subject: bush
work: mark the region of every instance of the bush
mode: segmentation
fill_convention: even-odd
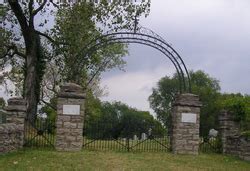
[[[250,138],[250,129],[249,131],[245,131],[241,133],[241,136],[243,136],[247,138]]]

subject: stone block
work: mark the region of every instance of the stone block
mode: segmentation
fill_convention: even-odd
[[[59,117],[58,115],[57,121],[68,122],[70,122],[71,117],[69,116],[64,115],[60,115]]]
[[[83,123],[78,123],[77,126],[77,128],[83,129]]]
[[[27,108],[26,106],[18,105],[13,105],[5,107],[5,110],[9,112],[14,111],[19,111],[26,112]]]
[[[83,141],[83,136],[81,135],[77,136],[76,135],[76,140],[77,142],[82,141]]]
[[[72,142],[71,145],[72,147],[76,147],[81,148],[82,146],[82,142]]]
[[[67,129],[77,128],[77,123],[68,122],[64,122],[63,124],[65,129],[66,127],[66,129],[69,128]]]
[[[69,129],[61,128],[57,128],[56,132],[57,134],[57,136],[65,135],[70,133],[70,130]]]
[[[63,125],[63,121],[61,120],[57,120],[56,123],[57,128],[60,127],[64,126]]]
[[[188,132],[188,134],[195,135],[199,135],[199,130],[197,129],[189,129]]]
[[[76,140],[76,136],[65,136],[65,140],[71,142],[75,142]]]

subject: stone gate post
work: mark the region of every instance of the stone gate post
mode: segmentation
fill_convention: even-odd
[[[22,127],[22,129],[24,129],[24,125],[26,114],[27,109],[26,102],[23,98],[19,97],[13,97],[8,100],[8,106],[5,107],[6,112],[7,110],[6,121],[8,123],[13,123]]]
[[[198,96],[193,94],[181,94],[176,97],[176,98],[173,104],[173,106],[171,116],[172,120],[171,141],[171,148],[173,153],[176,154],[192,154],[196,155],[198,154],[199,146],[199,135],[200,113],[200,107],[202,106]]]
[[[239,137],[240,135],[240,124],[241,123],[234,121],[233,114],[226,110],[222,110],[220,114],[218,119],[219,121],[220,130],[219,131],[222,143],[222,147],[223,153],[227,153],[227,138],[230,137]]]
[[[84,102],[85,96],[82,87],[76,84],[70,83],[68,83],[61,87],[61,90],[58,97],[57,107],[56,136],[56,145],[55,143],[56,150],[61,151],[80,151],[82,147],[83,141],[82,131],[83,131],[84,106]]]
[[[22,148],[24,144],[24,126],[27,108],[26,106],[26,102],[23,98],[19,97],[13,97],[15,98],[10,98],[8,101],[8,106],[5,107],[6,112],[7,110],[6,117],[6,122],[8,123],[2,124],[0,126],[0,153],[5,153],[17,150]]]

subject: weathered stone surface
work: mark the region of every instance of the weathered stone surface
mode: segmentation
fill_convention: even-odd
[[[174,104],[174,106],[179,106],[179,107],[183,106],[187,107],[188,106],[199,107],[203,106],[202,105],[200,101],[198,96],[193,94],[179,94],[178,96],[177,94]],[[190,112],[190,110],[186,108],[188,112],[189,110]],[[182,110],[181,108],[180,110]]]
[[[5,110],[8,111],[21,111],[26,112],[26,106],[18,105],[13,106],[15,105],[11,106],[9,106],[5,107]]]
[[[233,119],[233,114],[227,111],[223,110],[219,116],[219,121],[220,127],[219,134],[222,140],[222,143],[223,153],[232,155],[237,156],[244,160],[250,161],[250,139],[246,137],[242,136],[240,136],[240,124]]]
[[[8,105],[6,108],[7,113],[6,118],[7,123],[5,124],[0,124],[0,153],[5,153],[9,152],[22,148],[23,144],[24,126],[24,119],[26,115],[26,101],[21,98],[12,98],[8,100]]]
[[[64,128],[69,128],[74,129],[72,128],[77,128],[77,123],[67,122],[64,123]]]
[[[59,114],[57,120],[59,125],[60,121],[61,122],[65,123],[63,122],[69,122],[71,119],[71,117],[66,115],[60,115],[59,117]]]
[[[26,106],[27,103],[26,100],[25,100],[21,97],[12,97],[14,98],[10,98],[8,101],[8,105],[11,106],[21,105],[22,106]]]
[[[176,154],[189,154],[196,155],[198,154],[199,144],[199,131],[200,115],[200,111],[201,103],[198,96],[191,94],[182,94],[177,96],[176,100],[174,103],[171,115],[172,120],[171,141],[171,148],[173,153]],[[192,115],[196,114],[196,121],[194,122],[182,122],[182,114],[184,113],[191,113]]]
[[[65,85],[61,86],[61,89],[59,95],[57,96],[63,98],[76,99],[85,99],[86,96],[83,92],[83,91],[82,87],[76,84],[72,83],[66,83]]]
[[[18,149],[22,148],[23,144],[23,136],[24,130],[22,125],[17,125],[13,123],[7,123],[5,124],[0,124],[0,154],[9,152],[14,151]]]
[[[62,86],[61,87],[61,92],[70,92],[83,93],[83,88],[81,86],[74,83],[67,83]]]

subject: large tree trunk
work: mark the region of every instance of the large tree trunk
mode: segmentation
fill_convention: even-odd
[[[24,76],[25,74],[24,87],[24,97],[27,101],[27,114],[28,118],[32,121],[36,118],[37,109],[37,105],[39,101],[40,85],[39,68],[39,62],[42,60],[39,60],[41,56],[41,48],[39,36],[37,34],[34,27],[34,17],[36,14],[38,12],[43,8],[47,1],[43,1],[45,2],[36,10],[34,10],[33,3],[33,2],[35,2],[30,0],[29,5],[29,17],[25,16],[24,12],[21,6],[20,5],[18,0],[8,0],[8,2],[18,21],[20,25],[23,36],[25,42],[26,54],[25,64],[24,68],[25,71]]]
[[[39,101],[39,94],[40,88],[38,75],[38,71],[37,67],[38,65],[38,61],[40,44],[38,39],[40,38],[38,36],[32,29],[33,33],[30,37],[29,39],[30,41],[29,45],[27,48],[27,52],[25,78],[24,86],[25,86],[24,92],[24,96],[27,102],[27,114],[28,118],[30,121],[34,121],[36,117],[37,111],[37,105]]]

